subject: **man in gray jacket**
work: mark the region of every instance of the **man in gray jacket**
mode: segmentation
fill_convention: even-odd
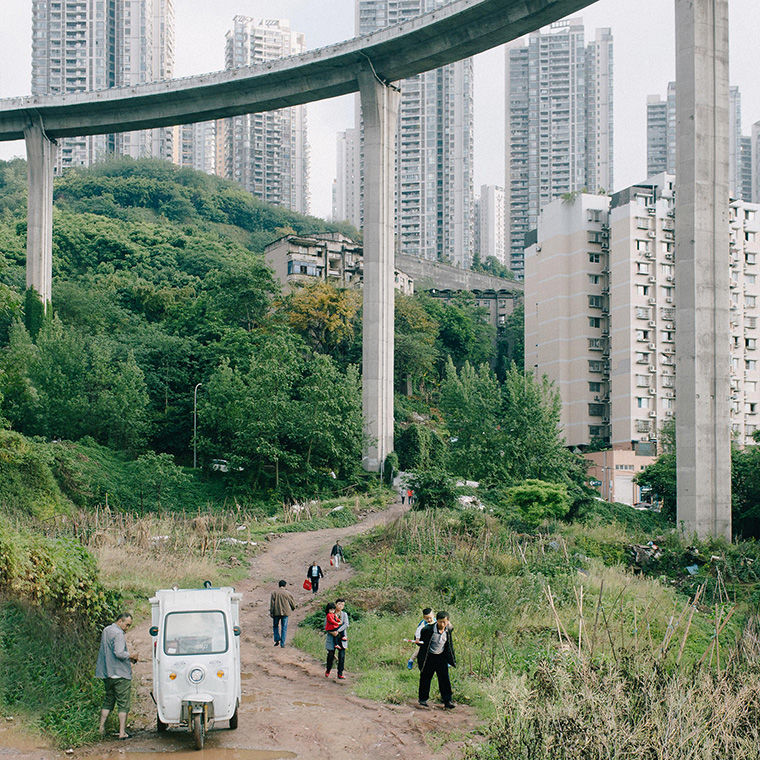
[[[131,613],[123,612],[118,617],[116,621],[103,629],[94,677],[104,680],[105,697],[101,711],[99,733],[104,734],[106,720],[115,705],[118,711],[119,727],[118,739],[129,739],[126,729],[126,722],[130,704],[131,692],[132,664],[138,661],[137,655],[130,654],[127,648],[125,633],[132,623]]]
[[[285,647],[288,622],[288,618],[290,614],[295,608],[295,602],[291,593],[285,590],[286,580],[280,580],[276,591],[272,592],[270,599],[270,615],[273,621],[273,628],[274,646]]]

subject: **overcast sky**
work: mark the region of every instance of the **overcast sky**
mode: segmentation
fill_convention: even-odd
[[[611,26],[614,38],[614,162],[615,190],[644,179],[646,158],[645,107],[647,94],[665,94],[667,82],[675,77],[673,0],[600,0],[582,12],[589,39],[596,27]],[[304,31],[309,49],[339,42],[354,35],[354,0],[174,0],[176,20],[176,76],[184,76],[223,69],[224,59],[224,37],[235,15],[289,19],[294,30]],[[504,49],[500,47],[475,57],[475,184],[504,184]],[[752,123],[760,119],[760,0],[730,0],[730,82],[741,90],[743,133],[748,135]],[[335,132],[353,125],[353,95],[308,105],[311,152],[311,181],[312,213],[326,217],[331,211],[331,187],[335,172]],[[4,16],[0,25],[0,98],[29,94],[31,74],[31,0],[0,0]],[[0,159],[24,154],[24,143],[0,143]]]

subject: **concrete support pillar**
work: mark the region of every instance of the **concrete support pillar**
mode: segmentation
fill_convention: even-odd
[[[394,376],[394,263],[395,257],[394,234],[395,138],[400,94],[398,90],[380,82],[370,69],[361,72],[358,77],[364,133],[363,313],[363,410],[366,441],[362,467],[369,471],[381,471],[386,456],[393,450],[394,412],[393,382]]]
[[[24,129],[27,156],[28,172],[27,248],[26,285],[35,289],[46,307],[51,299],[52,277],[52,226],[53,204],[53,170],[55,158],[56,144],[45,134],[41,119]]]
[[[676,157],[676,300],[677,304],[676,371],[677,518],[688,533],[731,537],[731,519],[729,298],[728,161],[728,0],[675,0],[677,98]]]

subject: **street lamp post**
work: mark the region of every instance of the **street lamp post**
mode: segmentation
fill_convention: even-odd
[[[199,382],[195,385],[194,390],[193,415],[193,469],[197,469],[197,390],[203,384]]]

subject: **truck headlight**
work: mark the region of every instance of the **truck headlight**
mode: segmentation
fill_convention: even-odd
[[[191,682],[196,684],[201,682],[204,678],[205,674],[202,668],[197,667],[190,670],[188,677]]]

